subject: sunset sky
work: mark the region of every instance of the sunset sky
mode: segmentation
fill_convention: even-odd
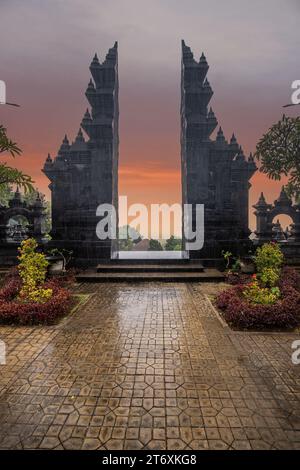
[[[290,102],[292,81],[300,79],[299,53],[300,37],[300,0],[294,0],[208,0],[0,0],[0,79],[7,83],[7,100],[20,103],[21,109],[0,106],[0,122],[7,126],[10,135],[23,148],[23,156],[17,159],[16,165],[32,175],[38,188],[49,197],[48,182],[41,169],[48,152],[55,156],[65,132],[72,141],[78,130],[87,102],[84,93],[90,77],[89,66],[95,51],[101,61],[116,39],[119,44],[120,105],[120,153],[119,194],[128,196],[130,202],[174,203],[181,200],[179,126],[180,84],[180,40],[184,38],[198,60],[203,50],[210,66],[208,77],[214,91],[212,106],[227,138],[234,132],[246,152],[254,151],[256,143],[270,125],[281,118],[283,105]],[[257,201],[260,191],[264,190],[269,203],[279,194],[281,183],[271,182],[258,172],[252,179],[251,204]],[[287,111],[290,116],[296,115],[296,111]],[[251,228],[255,221],[251,215]]]

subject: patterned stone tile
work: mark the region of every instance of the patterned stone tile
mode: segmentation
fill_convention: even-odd
[[[236,332],[224,327],[216,316],[206,295],[213,295],[225,286],[218,284],[153,283],[139,284],[80,284],[74,289],[82,293],[94,293],[89,302],[70,317],[53,327],[25,327],[0,326],[0,338],[6,342],[8,353],[7,364],[0,367],[0,449],[105,449],[109,450],[164,449],[172,450],[191,449],[195,450],[218,449],[300,449],[300,368],[291,364],[291,343],[298,335]]]

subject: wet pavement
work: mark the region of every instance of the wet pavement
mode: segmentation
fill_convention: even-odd
[[[213,308],[207,295],[213,295],[222,284],[148,283],[131,284],[80,284],[76,292],[92,294],[87,303],[54,327],[0,327],[0,339],[7,344],[7,365],[0,365],[0,448],[29,449],[225,449],[300,449],[300,366],[293,365],[291,359],[293,341],[300,338],[298,334],[271,334],[235,332],[222,324]]]

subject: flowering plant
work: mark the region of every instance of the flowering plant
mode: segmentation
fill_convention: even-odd
[[[37,247],[37,243],[33,238],[22,241],[18,258],[20,262],[18,268],[19,275],[22,281],[22,286],[19,295],[19,299],[24,302],[32,302],[43,303],[48,301],[52,296],[53,292],[51,288],[42,288],[45,282],[48,263],[44,254],[36,252]]]
[[[275,243],[267,243],[258,248],[254,259],[257,269],[257,273],[252,276],[252,282],[246,286],[243,291],[243,295],[251,304],[273,305],[280,297],[280,290],[278,286],[279,281],[284,257],[280,247]]]
[[[264,287],[260,287],[260,286],[256,278],[253,282],[246,286],[243,292],[244,297],[251,303],[258,304],[266,305],[273,304],[280,298],[280,291],[278,287],[272,287],[271,289]]]

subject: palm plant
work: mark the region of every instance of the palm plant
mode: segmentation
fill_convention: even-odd
[[[22,188],[25,192],[30,192],[34,190],[32,178],[30,176],[15,168],[8,166],[7,163],[0,163],[0,192],[6,192],[8,186],[14,184]],[[2,125],[0,125],[0,154],[5,153],[9,153],[13,157],[20,155],[22,151],[15,142],[10,139],[7,135],[7,129]]]

